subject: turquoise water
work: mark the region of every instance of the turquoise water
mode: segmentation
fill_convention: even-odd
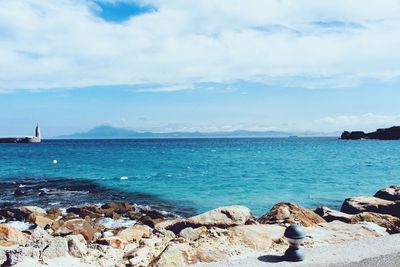
[[[342,141],[335,138],[266,138],[264,139],[221,139],[139,140],[45,140],[40,144],[0,144],[0,180],[20,182],[29,179],[36,181],[68,178],[92,181],[101,188],[118,192],[127,196],[134,196],[138,193],[144,194],[139,201],[143,204],[152,204],[164,201],[178,208],[186,209],[192,212],[202,212],[219,206],[236,204],[245,205],[251,208],[254,214],[260,215],[268,210],[275,203],[282,201],[293,201],[310,208],[324,204],[338,209],[345,197],[375,193],[378,189],[394,184],[400,184],[400,141]],[[57,159],[59,164],[52,166],[52,159]]]

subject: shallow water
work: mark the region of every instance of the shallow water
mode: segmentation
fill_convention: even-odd
[[[85,203],[99,202],[118,199],[159,206],[162,209],[176,209],[184,214],[200,212],[223,205],[241,204],[250,207],[255,215],[260,215],[266,211],[275,203],[282,201],[293,201],[310,208],[322,204],[338,209],[345,197],[375,193],[378,189],[394,184],[400,184],[400,141],[342,141],[335,138],[276,138],[254,139],[241,139],[117,140],[45,140],[40,144],[0,144],[0,184],[2,188],[0,196],[0,204],[16,202],[35,203],[40,202],[37,192],[21,198],[15,198],[12,191],[14,187],[34,182],[38,190],[47,186],[56,188],[58,184],[70,191],[86,191],[91,193],[80,193],[58,194],[51,202],[65,204],[70,202]],[[47,203],[51,200],[45,199],[40,203]],[[52,164],[53,159],[58,161],[57,165]],[[66,187],[75,185],[74,189]]]

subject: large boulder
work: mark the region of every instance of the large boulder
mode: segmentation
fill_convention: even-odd
[[[353,215],[351,219],[351,223],[370,222],[374,223],[386,229],[389,234],[393,234],[400,233],[400,218],[392,216],[387,214],[383,214],[370,212],[363,212],[356,215]]]
[[[228,239],[230,244],[248,247],[252,249],[263,250],[269,249],[272,245],[274,241],[278,239],[283,237],[285,229],[286,228],[278,225],[246,225],[236,226],[228,229]]]
[[[117,235],[120,238],[126,241],[126,242],[137,241],[141,239],[142,238],[148,238],[150,237],[152,233],[152,229],[149,227],[145,225],[136,225],[129,227],[120,231]]]
[[[327,222],[321,217],[312,211],[302,207],[294,203],[282,202],[281,203],[275,204],[270,211],[259,218],[257,222],[264,224],[300,224],[305,227],[312,226],[316,224]]]
[[[188,227],[197,228],[202,226],[211,227],[226,228],[239,225],[243,225],[251,218],[250,209],[244,206],[228,206],[215,209],[196,216],[191,217],[187,219],[179,219],[164,221],[155,225],[156,230],[164,229],[172,231],[175,234],[179,234],[181,230]]]
[[[34,223],[38,226],[44,228],[48,226],[52,226],[54,222],[55,221],[47,217],[38,215],[39,216],[35,216],[35,218]]]
[[[100,208],[105,209],[111,209],[115,212],[119,214],[124,214],[130,211],[132,211],[133,206],[131,203],[127,202],[112,202],[110,203],[105,204]]]
[[[117,249],[124,249],[128,242],[127,241],[115,236],[110,236],[112,237],[107,237],[99,239],[96,242],[103,245],[110,246]]]
[[[42,251],[47,247],[48,247],[54,237],[53,237],[49,234],[43,229],[41,227],[37,227],[32,233],[29,237],[29,238],[26,244],[29,247],[33,247],[38,249],[41,251]]]
[[[394,201],[400,201],[400,186],[390,186],[390,187],[382,189],[377,192],[376,191],[375,197],[387,200]]]
[[[195,249],[186,243],[177,244],[172,242],[163,252],[163,253],[152,262],[152,266],[159,267],[171,267],[184,266],[201,262],[217,262],[222,260],[226,258],[227,256],[223,251],[211,248],[208,249],[200,247]]]
[[[320,216],[328,222],[334,221],[336,220],[341,221],[347,223],[351,223],[351,221],[354,215],[349,214],[335,210],[329,208],[325,206],[321,206],[314,210],[314,212]]]
[[[87,243],[83,236],[81,235],[70,235],[66,237],[67,239],[69,254],[74,257],[81,258],[86,256],[88,252]]]
[[[87,242],[91,242],[93,239],[95,231],[94,230],[92,224],[82,219],[75,219],[66,222],[59,227],[55,232],[55,236],[56,235],[64,236],[72,234],[80,234],[84,237]]]
[[[6,250],[7,260],[6,264],[1,266],[12,266],[17,264],[21,264],[18,266],[32,266],[30,265],[26,265],[24,264],[26,260],[33,259],[37,259],[40,257],[40,253],[39,249],[31,247],[19,247],[10,250]]]
[[[334,222],[318,224],[312,227],[308,227],[304,229],[306,237],[303,243],[304,247],[314,247],[347,242],[357,240],[388,235],[384,228],[378,226],[373,223],[352,224],[348,224],[340,221],[332,221]]]
[[[342,205],[341,210],[342,212],[350,214],[356,214],[367,211],[369,212],[373,212],[385,214],[389,214],[400,218],[400,201],[397,202],[393,201],[386,200],[379,198],[371,196],[361,196],[359,197],[347,198]]]
[[[1,249],[0,250],[0,266],[4,266],[3,265],[7,260],[7,255],[5,251]]]
[[[3,224],[0,224],[0,246],[22,245],[24,245],[27,243],[28,239],[27,235],[21,232],[13,227],[7,226]]]
[[[67,239],[57,236],[59,237],[54,237],[49,244],[43,251],[41,255],[44,258],[50,259],[54,258],[61,257],[68,255],[68,246]]]

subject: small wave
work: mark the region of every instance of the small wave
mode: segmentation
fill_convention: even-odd
[[[127,176],[122,176],[121,175],[120,180],[127,180],[130,178]]]
[[[105,227],[109,229],[115,229],[123,227],[128,227],[132,226],[136,224],[136,222],[135,220],[131,220],[127,218],[121,218],[116,220],[106,217],[108,218],[102,218],[98,220],[97,219],[97,224],[103,225]]]
[[[10,221],[6,223],[4,223],[4,225],[15,228],[20,231],[25,231],[31,229],[33,229],[35,225],[19,221]]]

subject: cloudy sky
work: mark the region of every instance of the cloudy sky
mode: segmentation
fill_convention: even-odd
[[[225,131],[237,129],[303,131],[339,131],[345,129],[370,129],[400,124],[400,2],[396,0],[329,0],[323,1],[311,0],[32,0],[0,0],[0,135],[30,134],[36,121],[40,122],[46,137],[86,130],[103,123],[138,130],[167,131]]]

